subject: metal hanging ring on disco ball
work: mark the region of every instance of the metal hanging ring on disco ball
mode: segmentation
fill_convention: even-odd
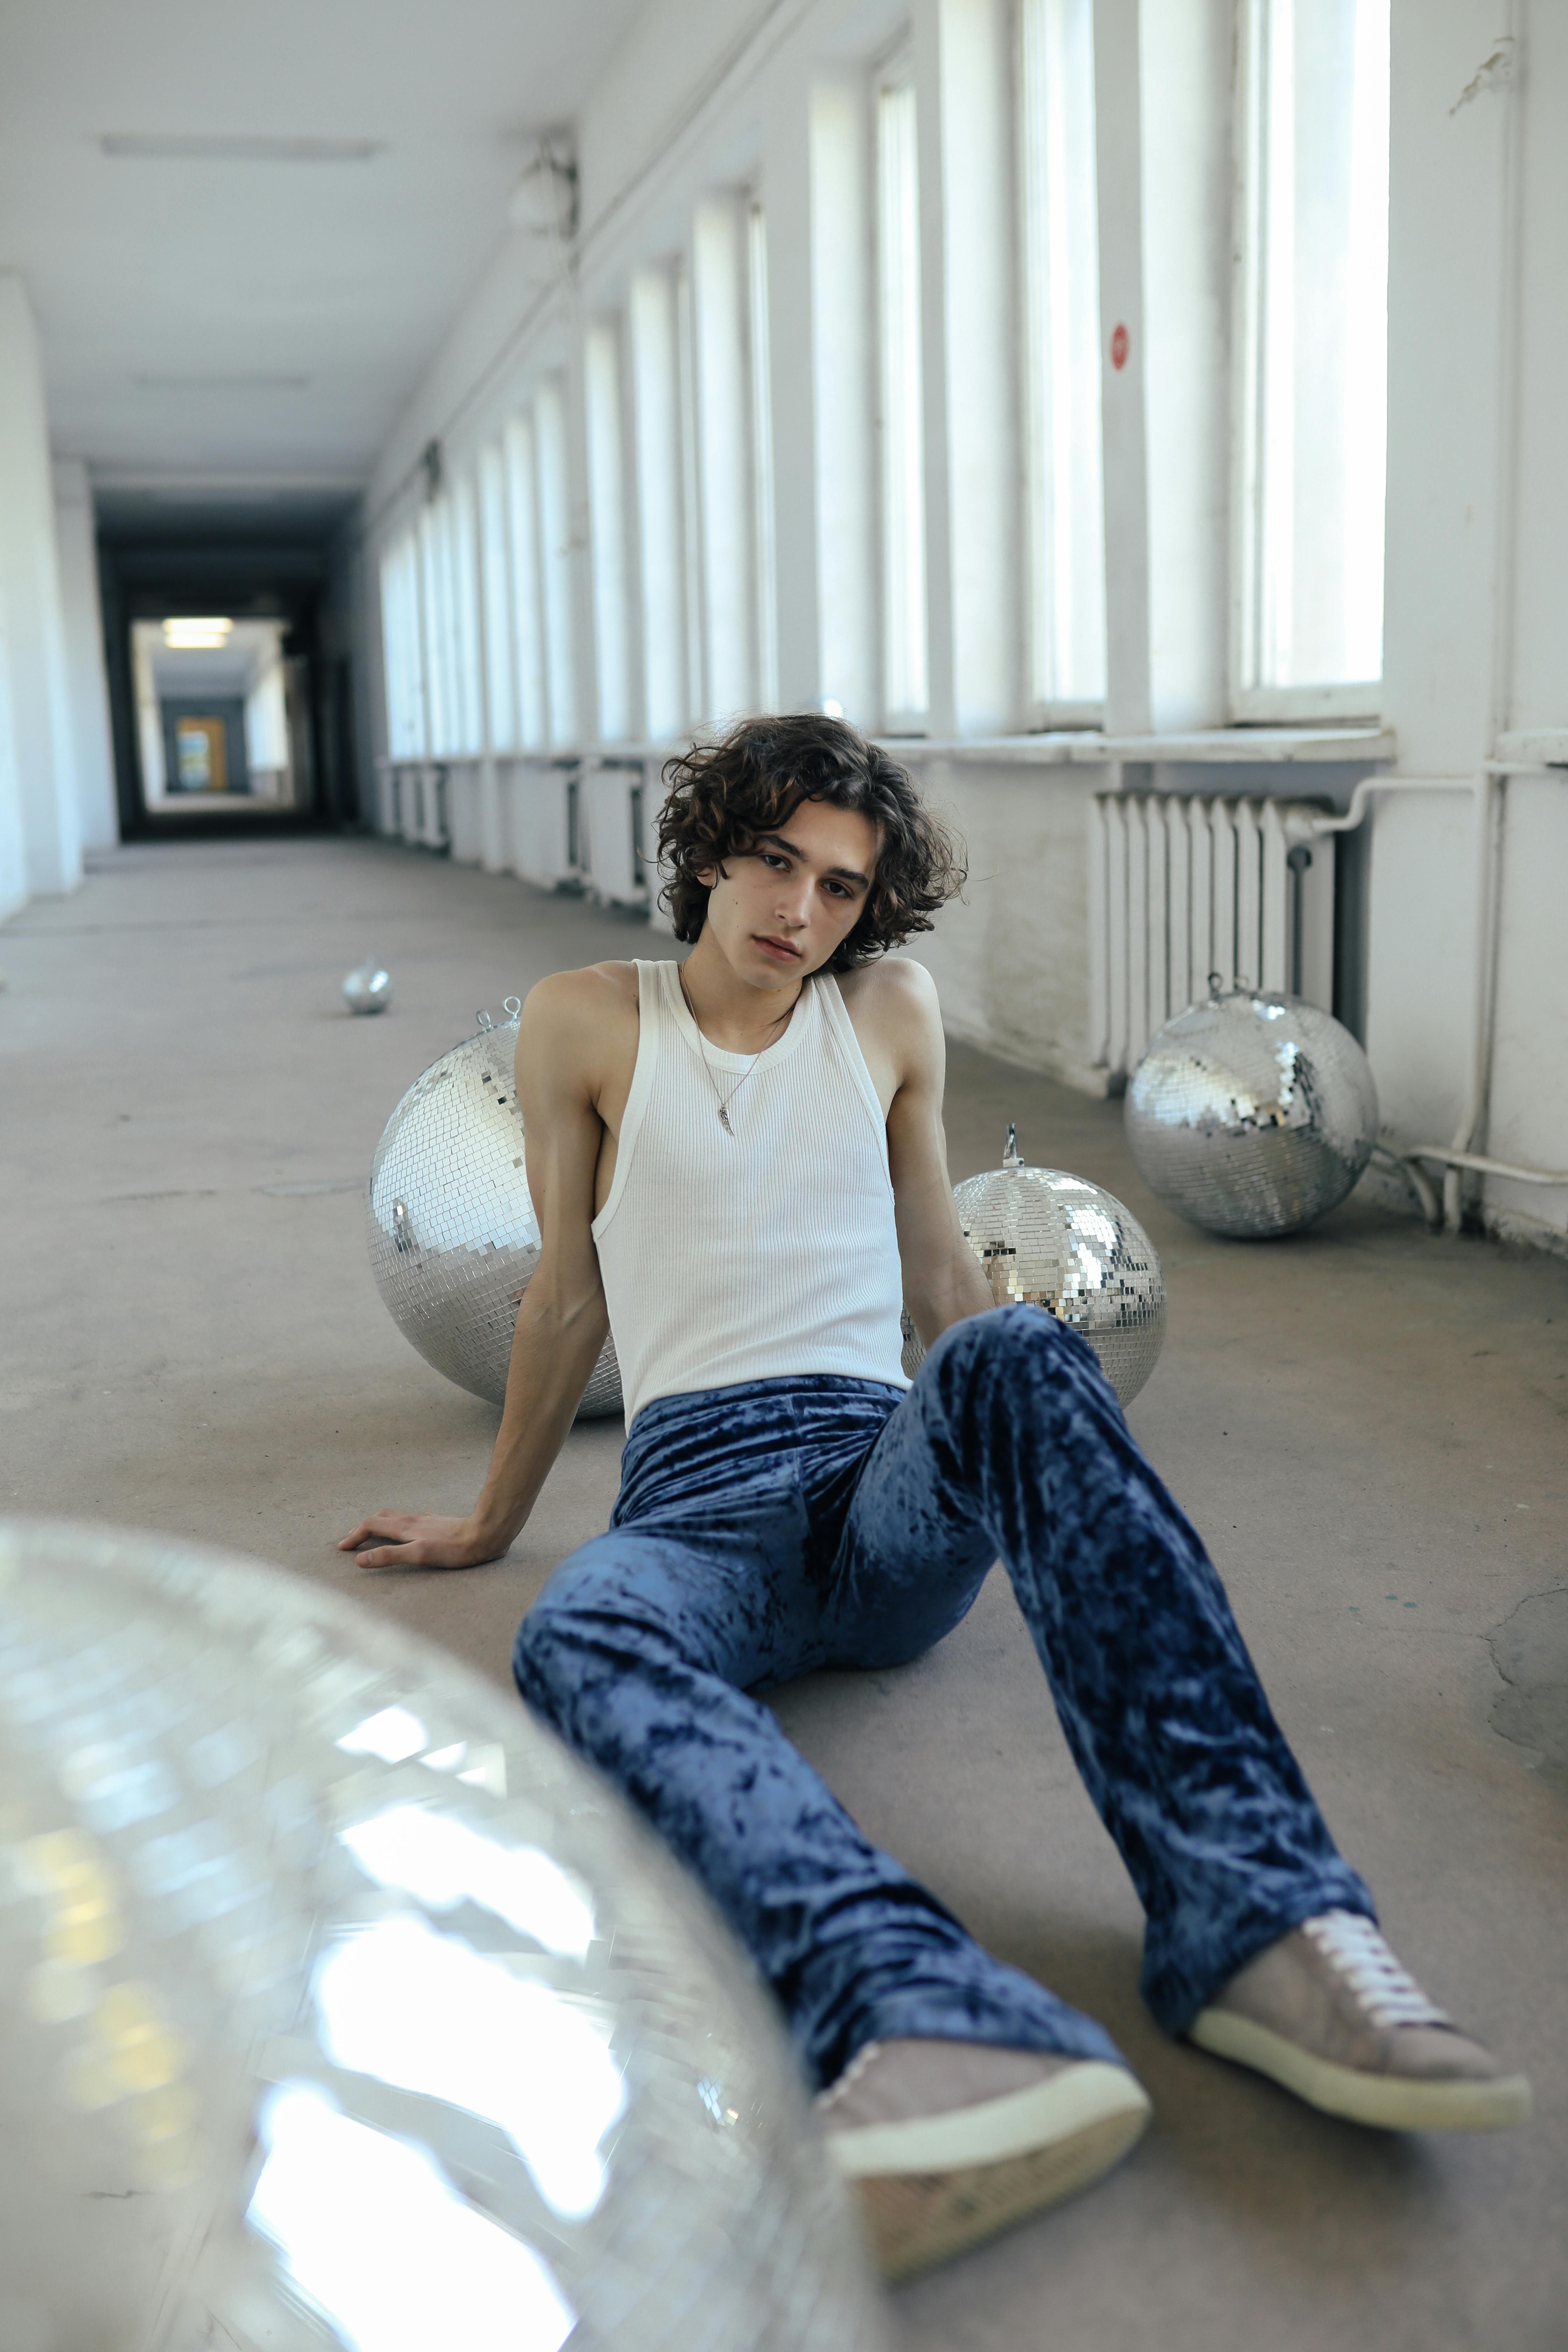
[[[393,992],[391,976],[376,959],[372,959],[358,966],[346,975],[342,982],[342,994],[351,1012],[359,1014],[375,1013],[386,1009],[391,1004]]]
[[[1016,1126],[1008,1125],[1002,1167],[963,1181],[953,1191],[966,1239],[985,1272],[996,1304],[1037,1304],[1089,1340],[1124,1407],[1138,1394],[1153,1370],[1164,1339],[1167,1306],[1164,1280],[1157,1252],[1135,1216],[1108,1191],[1065,1171],[1028,1166],[1018,1154]],[[905,1313],[903,1368],[911,1376],[925,1351]]]
[[[1379,1114],[1375,1085],[1366,1055],[1354,1037],[1327,1012],[1287,994],[1237,987],[1220,991],[1211,976],[1211,995],[1166,1024],[1152,1039],[1129,1080],[1124,1114],[1129,1147],[1143,1178],[1161,1199],[1192,1223],[1216,1234],[1239,1238],[1271,1237],[1300,1230],[1345,1199],[1362,1174],[1375,1145]]]
[[[874,2288],[837,2175],[813,2130],[797,2065],[753,1969],[696,1885],[620,1798],[506,1691],[344,1596],[219,1551],[102,1528],[0,1522],[0,2340],[6,2352],[389,2352],[389,2347],[631,2352],[878,2352],[884,2340]]]
[[[506,999],[507,1020],[497,1026],[481,1012],[476,1034],[439,1057],[414,1082],[394,1110],[375,1150],[367,1191],[366,1223],[371,1266],[384,1302],[405,1338],[433,1367],[468,1391],[499,1406],[504,1402],[518,1304],[540,1260],[541,1234],[526,1178],[522,1121],[516,1097],[514,1068],[520,1001]],[[620,1377],[612,1340],[607,1338],[577,1410],[577,1419],[605,1417],[623,1412]]]

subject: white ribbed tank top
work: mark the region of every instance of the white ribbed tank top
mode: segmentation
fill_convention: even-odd
[[[720,1126],[717,1098],[673,961],[637,961],[640,1037],[610,1195],[592,1224],[629,1423],[653,1399],[790,1374],[833,1374],[909,1387],[900,1361],[901,1282],[884,1122],[879,1103],[836,981],[822,972],[806,981],[784,1034],[755,1061],[706,1043],[707,1062],[723,1097],[752,1069],[728,1105],[733,1137]]]

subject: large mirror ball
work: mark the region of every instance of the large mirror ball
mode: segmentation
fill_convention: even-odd
[[[7,2352],[862,2352],[884,2340],[863,2249],[814,2131],[794,2060],[749,1963],[696,1888],[613,1793],[506,1693],[346,1599],[227,1554],[100,1528],[0,1522],[0,2342]]]
[[[375,1150],[367,1191],[366,1228],[372,1270],[384,1301],[405,1337],[431,1365],[458,1385],[499,1406],[504,1402],[518,1302],[540,1259],[541,1235],[524,1171],[523,1127],[513,1079],[518,1028],[514,999],[508,999],[509,1020],[492,1027],[485,1014],[476,1034],[444,1054],[416,1079],[394,1108]],[[613,1342],[607,1338],[576,1412],[578,1420],[618,1414],[624,1406]]]
[[[1142,1176],[1160,1199],[1193,1223],[1217,1235],[1268,1239],[1299,1231],[1348,1197],[1368,1163],[1378,1137],[1379,1099],[1368,1058],[1356,1038],[1328,1013],[1293,996],[1237,987],[1215,993],[1167,1023],[1151,1042],[1129,1081],[1124,1109],[1126,1138]]]
[[[1066,1171],[1028,1165],[1019,1155],[1016,1128],[1008,1127],[1002,1166],[961,1181],[953,1190],[964,1236],[985,1273],[996,1305],[1037,1304],[1079,1332],[1091,1346],[1124,1408],[1141,1391],[1153,1370],[1164,1341],[1167,1313],[1166,1284],[1158,1254],[1139,1221],[1114,1194]],[[925,1351],[905,1311],[903,1370],[911,1378]]]

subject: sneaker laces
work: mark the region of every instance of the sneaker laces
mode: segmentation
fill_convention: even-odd
[[[1380,2028],[1410,2025],[1451,2027],[1452,2021],[1437,2008],[1395,1957],[1373,1921],[1363,1916],[1336,1909],[1304,1921],[1303,1931],[1361,2002],[1370,2021]]]

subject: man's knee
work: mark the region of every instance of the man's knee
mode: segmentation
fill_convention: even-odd
[[[1093,1349],[1077,1330],[1042,1307],[1023,1303],[995,1308],[952,1327],[937,1345],[961,1376],[984,1375],[1032,1381],[1042,1373],[1050,1380],[1102,1381],[1104,1377]]]

